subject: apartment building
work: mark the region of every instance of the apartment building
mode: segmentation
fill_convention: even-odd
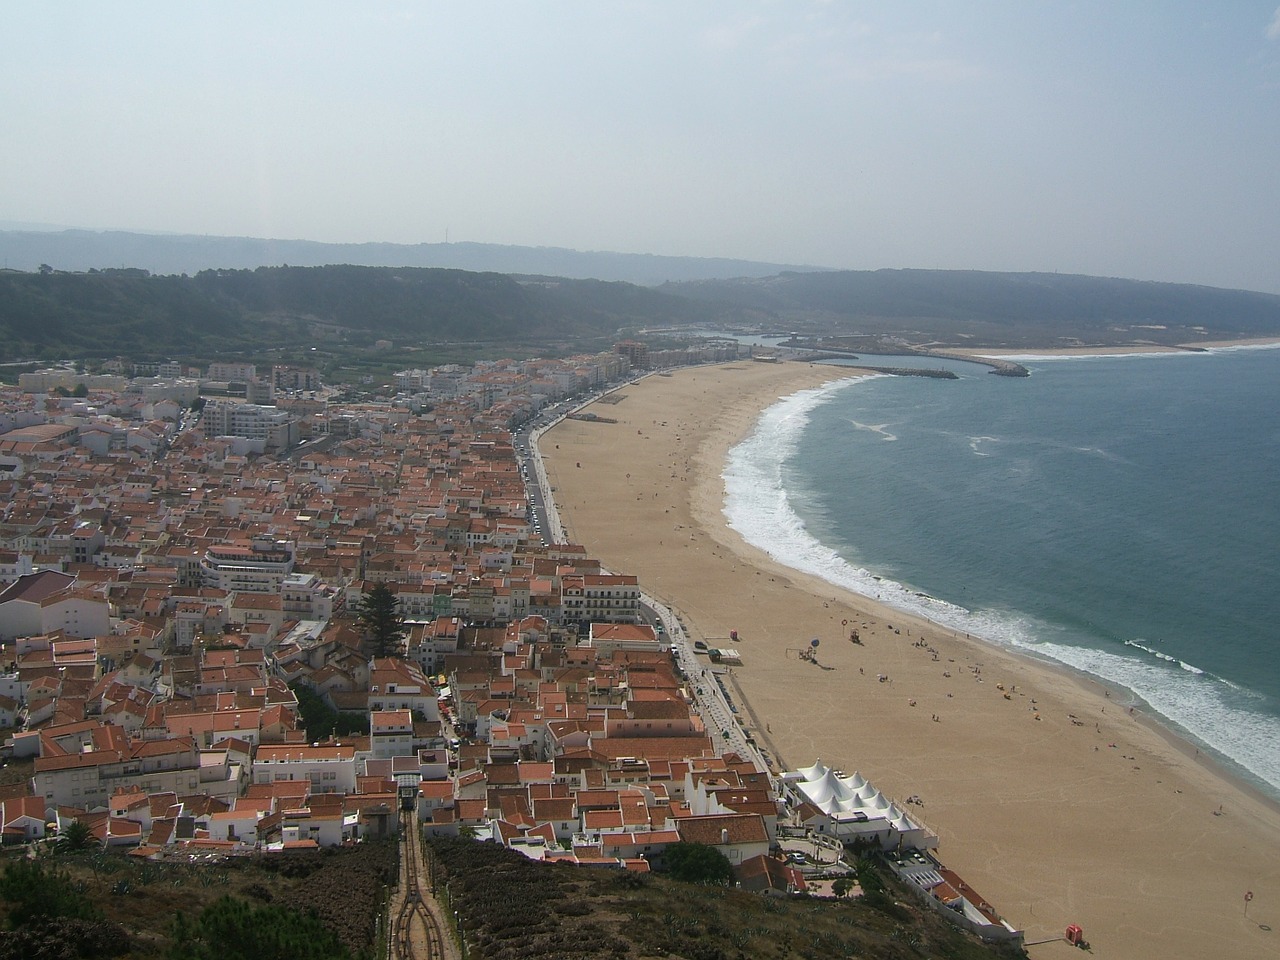
[[[296,545],[293,541],[276,540],[269,537],[257,537],[248,543],[227,543],[208,547],[199,561],[203,586],[234,592],[280,593],[285,581],[294,570]]]
[[[205,404],[200,423],[206,437],[234,437],[245,438],[256,443],[263,450],[283,450],[297,445],[299,438],[299,420],[290,413],[275,407],[251,403],[240,403],[222,400],[211,400]]]

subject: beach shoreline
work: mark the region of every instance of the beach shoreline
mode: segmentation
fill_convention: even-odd
[[[947,349],[949,352],[977,357],[1007,358],[1024,356],[1029,357],[1056,358],[1120,356],[1191,353],[1231,348],[1271,348],[1280,347],[1280,338],[1251,338],[1225,341],[1208,341],[1201,343],[1184,343],[1172,345],[1155,343],[1106,346],[1094,346],[1058,347],[1038,349],[956,347]]]
[[[1154,721],[1074,670],[951,631],[782,565],[738,536],[722,515],[726,453],[752,430],[762,411],[783,396],[857,374],[856,368],[742,362],[680,371],[624,387],[609,408],[616,425],[569,420],[550,431],[541,446],[568,534],[615,571],[636,574],[644,590],[680,612],[693,638],[718,641],[738,629],[744,662],[728,678],[764,726],[758,735],[773,756],[793,768],[818,761],[861,773],[891,796],[924,796],[920,817],[942,837],[940,855],[1032,940],[1060,934],[1066,923],[1082,923],[1089,938],[1115,956],[1251,956],[1266,951],[1265,933],[1242,924],[1230,906],[1246,890],[1280,890],[1280,869],[1266,852],[1280,849],[1280,806]],[[816,666],[794,656],[810,635],[824,638]],[[861,632],[862,644],[844,642],[849,625]],[[1160,894],[1134,901],[1133,890],[1158,889]],[[1032,956],[1051,956],[1055,946],[1032,947]]]

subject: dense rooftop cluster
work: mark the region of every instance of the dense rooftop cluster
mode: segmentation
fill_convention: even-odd
[[[552,402],[631,372],[620,354],[599,358],[404,372],[397,399],[342,405],[309,388],[301,398],[313,443],[276,450],[260,439],[223,435],[176,403],[94,388],[79,398],[8,390],[0,394],[0,720],[11,732],[6,751],[33,764],[29,782],[0,789],[0,821],[6,842],[31,841],[79,820],[104,844],[152,858],[336,845],[395,834],[406,809],[433,835],[475,834],[534,857],[643,870],[681,840],[715,847],[752,879],[784,892],[805,886],[801,873],[768,858],[786,829],[891,849],[926,834],[896,808],[856,813],[799,790],[810,777],[772,775],[760,757],[709,733],[697,705],[719,687],[643,606],[636,577],[605,570],[579,546],[544,542],[530,523],[527,490],[509,429]],[[405,630],[395,649],[377,652],[356,613],[375,587],[391,591]],[[309,736],[304,705],[318,704],[356,733]]]

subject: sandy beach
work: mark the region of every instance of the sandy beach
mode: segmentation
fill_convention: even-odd
[[[892,797],[920,796],[924,806],[908,808],[941,836],[939,856],[1033,942],[1061,935],[1067,923],[1081,924],[1096,956],[1120,958],[1255,958],[1280,953],[1280,807],[1235,781],[1095,682],[909,617],[776,563],[728,529],[723,516],[723,466],[727,450],[751,430],[760,411],[782,396],[852,374],[847,369],[801,363],[740,362],[649,377],[592,406],[593,412],[618,422],[564,421],[539,443],[568,535],[615,571],[636,574],[644,589],[680,611],[693,637],[714,642],[737,629],[743,665],[732,669],[731,683],[747,702],[755,736],[784,769],[822,761],[851,773],[859,771]],[[1060,941],[1027,948],[1033,958],[1073,956],[1075,949]],[[815,635],[823,640],[816,666],[794,655]],[[1255,894],[1245,916],[1245,891]],[[848,642],[855,627],[863,643]]]

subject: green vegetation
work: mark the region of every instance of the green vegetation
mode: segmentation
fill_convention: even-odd
[[[916,270],[785,273],[766,279],[688,281],[656,289],[618,282],[518,276],[433,268],[326,266],[203,271],[193,276],[154,276],[135,268],[84,273],[0,271],[0,361],[124,355],[139,360],[178,356],[196,362],[232,356],[259,362],[298,362],[319,367],[329,382],[383,382],[393,369],[509,355],[544,356],[609,348],[616,339],[641,328],[747,323],[828,335],[895,336],[918,342],[978,346],[1074,343],[1182,343],[1280,334],[1280,296],[1187,285],[1052,274]]]
[[[862,884],[879,884],[882,904],[874,908],[862,897],[825,900],[769,898],[719,885],[690,885],[659,875],[537,863],[495,844],[463,839],[429,839],[428,869],[449,912],[457,911],[471,960],[674,957],[709,960],[857,957],[974,960],[1020,956],[1019,951],[985,945],[951,925],[885,875],[871,881],[872,860],[858,866]],[[93,960],[126,954],[138,960],[197,960],[286,957],[304,960],[368,959],[375,952],[386,887],[397,877],[398,846],[390,840],[339,849],[223,859],[203,864],[137,861],[115,851],[56,856],[56,864],[19,858],[5,860],[0,876],[0,914],[17,926],[0,936],[0,960]]]
[[[355,606],[357,618],[365,638],[372,646],[377,657],[397,655],[407,632],[403,616],[398,612],[399,600],[386,584],[379,582],[363,594]]]
[[[339,712],[332,709],[323,698],[306,685],[295,682],[290,685],[299,703],[299,712],[308,740],[313,742],[327,739],[332,736],[340,737],[355,734],[369,734],[369,719],[367,714]]]
[[[732,882],[733,876],[731,862],[715,848],[703,844],[680,842],[670,845],[665,851],[663,857],[664,872],[673,879],[688,883],[726,885]]]
[[[23,859],[7,862],[0,877],[0,900],[6,905],[5,922],[10,930],[47,920],[62,919],[97,920],[100,916],[99,912],[87,898],[69,873],[54,866],[47,866],[40,861]]]
[[[443,269],[328,266],[203,271],[195,276],[152,276],[143,270],[108,270],[85,273],[0,271],[0,361],[124,355],[138,360],[176,355],[191,359],[236,356],[272,356],[329,353],[324,363],[365,365],[395,369],[406,347],[431,347],[426,364],[447,362],[450,354],[473,357],[501,346],[505,353],[524,345],[523,353],[545,355],[568,343],[607,350],[620,328],[651,323],[684,323],[707,318],[707,306],[640,287],[587,281],[523,282],[507,275]],[[379,348],[380,339],[392,342],[394,350]]]
[[[1280,335],[1280,296],[1199,286],[1047,273],[1008,273],[914,269],[783,274],[763,281],[715,280],[668,284],[661,289],[680,296],[702,299],[722,310],[725,304],[766,312],[794,330],[872,334],[894,332],[922,341],[935,338],[955,345],[972,339],[982,344],[1032,344],[1044,346],[1075,339],[1103,343],[1149,342],[1174,344],[1235,337]]]
[[[394,881],[398,867],[398,845],[393,841],[365,841],[352,848],[228,858],[204,863],[136,861],[121,851],[102,850],[30,860],[17,851],[0,863],[0,914],[14,929],[0,934],[0,960],[93,960],[127,953],[138,960],[184,960],[212,956],[247,957],[286,956],[273,949],[289,950],[298,958],[371,958],[387,886]]]
[[[448,910],[457,911],[469,958],[495,960],[675,957],[693,960],[783,960],[787,958],[873,957],[888,960],[931,957],[971,960],[1024,956],[1020,950],[986,945],[950,924],[891,880],[885,880],[893,913],[868,907],[860,898],[834,900],[774,898],[714,885],[692,886],[657,875],[537,863],[493,843],[438,838],[427,841],[439,889],[448,889]]]
[[[169,960],[348,960],[352,953],[314,915],[292,911],[271,905],[255,906],[229,896],[225,896],[204,908],[195,921],[189,921],[182,912],[175,918],[172,945],[168,953]]]
[[[87,850],[96,845],[97,841],[89,827],[76,818],[60,830],[56,842],[57,849],[61,852],[76,852]]]

